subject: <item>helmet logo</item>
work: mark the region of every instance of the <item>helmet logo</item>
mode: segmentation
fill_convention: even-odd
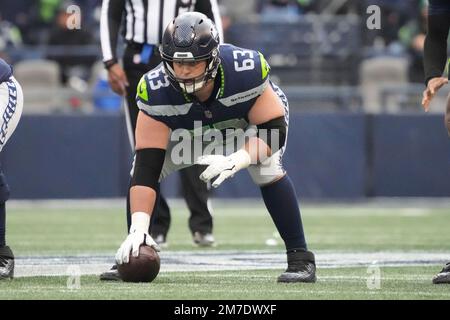
[[[220,61],[219,36],[218,32],[214,24],[208,17],[201,13],[197,12],[186,12],[177,16],[166,29],[163,36],[163,40],[160,49],[161,56],[164,62],[164,68],[172,85],[176,88],[188,93],[194,93],[202,88],[211,80],[215,78]],[[200,76],[190,79],[182,79],[178,77],[174,70],[174,63],[194,63],[198,61],[206,61],[206,67],[204,73]]]
[[[175,52],[173,57],[175,58],[173,59],[193,59],[194,57],[192,53],[190,52]]]
[[[192,26],[188,25],[180,25],[176,27],[174,34],[174,43],[179,46],[182,47],[187,47],[191,46],[194,40],[195,36],[195,32]]]

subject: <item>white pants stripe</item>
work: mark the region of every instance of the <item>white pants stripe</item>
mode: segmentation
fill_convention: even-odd
[[[9,139],[16,128],[19,122],[22,113],[23,107],[23,94],[22,89],[20,85],[14,77],[10,77],[8,80],[0,84],[0,152],[3,148],[3,147]]]

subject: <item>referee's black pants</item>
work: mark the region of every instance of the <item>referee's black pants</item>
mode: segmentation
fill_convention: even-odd
[[[450,135],[450,92],[447,97],[447,103],[445,117],[445,123],[449,137]]]
[[[199,179],[200,173],[204,170],[204,166],[196,165],[180,170],[182,192],[190,211],[189,226],[191,232],[211,233],[213,226],[212,217],[207,206],[208,194],[207,185]],[[138,110],[135,98],[138,84],[141,78],[144,74],[158,65],[162,61],[156,47],[148,64],[138,63],[142,48],[138,45],[128,45],[124,53],[123,62],[124,69],[130,86],[127,89],[127,105],[125,109],[127,121],[128,134],[134,149],[134,136],[139,108]],[[152,216],[151,235],[154,236],[161,234],[166,238],[170,225],[171,217],[169,208],[167,202],[163,196],[159,194],[159,202],[155,204],[155,209]],[[131,224],[130,212],[128,212],[128,225]]]

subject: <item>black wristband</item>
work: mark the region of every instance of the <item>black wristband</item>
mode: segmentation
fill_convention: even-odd
[[[111,59],[107,61],[105,61],[103,62],[106,69],[107,69],[111,68],[114,64],[118,63],[117,59],[116,58],[112,58],[114,59]]]
[[[284,146],[286,141],[287,129],[287,125],[284,115],[279,117],[271,120],[265,123],[257,125],[258,130],[257,137],[264,141],[267,145],[271,148],[272,154],[276,152]],[[272,141],[272,133],[274,133],[274,137],[276,141]],[[262,130],[265,130],[265,134],[262,134]]]

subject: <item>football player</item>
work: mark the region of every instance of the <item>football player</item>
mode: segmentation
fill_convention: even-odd
[[[296,193],[293,185],[282,165],[282,157],[285,149],[288,129],[288,102],[283,92],[269,80],[270,68],[261,53],[227,44],[219,45],[219,38],[214,23],[203,14],[196,12],[182,13],[168,25],[164,33],[160,50],[163,61],[159,66],[143,76],[138,86],[137,100],[140,111],[138,116],[136,132],[136,152],[133,168],[133,176],[130,192],[132,223],[129,234],[116,253],[116,263],[128,263],[130,254],[138,257],[140,245],[145,244],[160,249],[148,233],[148,228],[159,190],[159,181],[172,172],[196,163],[207,165],[200,178],[216,187],[242,169],[247,169],[256,185],[260,188],[263,200],[285,244],[288,264],[287,270],[278,277],[278,282],[316,282],[315,255],[307,249]],[[189,161],[179,161],[177,151],[182,143],[173,135],[182,135],[184,131],[193,136],[190,142],[195,150],[198,137],[203,141],[212,141],[212,137],[206,138],[207,133],[221,132],[216,147],[222,146],[225,148],[211,148],[214,142],[201,144],[203,156],[197,158],[194,150]],[[184,155],[190,150],[182,150]]]
[[[448,84],[448,78],[442,77],[447,59],[447,42],[450,26],[450,1],[446,0],[429,0],[428,17],[428,30],[425,42],[424,53],[425,83],[427,87],[423,94],[422,104],[426,112],[429,110],[429,105],[434,96],[444,85]],[[450,261],[444,267],[441,272],[436,275],[432,280],[434,284],[446,283],[450,283]],[[447,98],[445,120],[445,125],[450,136],[450,93]],[[450,63],[450,58],[447,63],[447,71]]]
[[[23,100],[22,90],[19,84],[12,75],[12,67],[0,58],[0,114],[1,112],[0,123],[1,127],[0,132],[0,152],[16,128],[22,112]],[[6,244],[5,238],[6,226],[6,213],[5,204],[9,197],[9,188],[0,164],[0,279],[12,279],[14,275],[14,256],[12,250]]]

